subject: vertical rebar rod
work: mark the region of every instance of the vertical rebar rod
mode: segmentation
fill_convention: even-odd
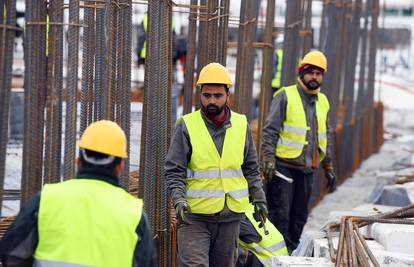
[[[183,113],[184,115],[189,113],[192,111],[192,107],[194,76],[194,70],[196,50],[197,21],[197,15],[198,9],[194,8],[190,8],[189,21],[188,35],[187,46],[186,65],[184,89],[184,102]],[[198,3],[198,0],[191,0],[191,5],[195,7]]]
[[[93,103],[94,71],[94,62],[95,40],[95,9],[89,8],[84,10],[84,23],[86,26],[83,30],[83,37],[82,66],[82,73],[81,96],[81,103],[80,126],[80,134],[82,134],[86,127],[90,124],[93,119]]]
[[[308,0],[304,1],[305,5],[304,12],[305,10],[304,16],[305,14],[305,23],[304,27],[305,31],[304,30],[303,47],[303,55],[304,55],[309,52],[313,45],[312,22],[312,0]]]
[[[219,36],[218,53],[219,57],[218,60],[222,65],[226,66],[227,54],[228,32],[228,25],[230,8],[230,0],[221,0],[220,11],[221,19],[220,17],[219,32]]]
[[[0,117],[1,115],[0,124],[0,215],[1,217],[1,212],[3,200],[3,194],[5,175],[5,167],[8,137],[9,112],[12,75],[12,71],[14,47],[14,42],[15,30],[4,27],[0,31],[0,105]],[[16,26],[16,0],[10,0],[0,4],[6,10],[0,10],[2,13],[0,16],[0,24],[11,26]]]
[[[301,17],[302,12],[301,7],[301,0],[291,0],[287,2],[284,31],[284,41],[283,48],[284,54],[283,59],[281,81],[281,86],[287,86],[296,82],[297,71],[292,71],[297,69],[297,64],[300,57],[299,52],[300,48],[300,44],[299,31],[301,27],[302,18]]]
[[[207,51],[209,48],[207,47],[207,43],[205,39],[205,37],[207,33],[207,22],[204,20],[200,20],[202,21],[199,21],[198,33],[197,42],[197,79],[200,72],[203,67],[208,63],[207,58]],[[200,90],[196,90],[195,93],[195,110],[199,109],[201,105],[200,100]],[[206,6],[207,2],[207,0],[200,0],[198,5],[205,6]]]
[[[261,87],[259,99],[259,106],[258,125],[257,129],[258,131],[256,143],[256,147],[258,151],[259,160],[261,156],[261,135],[264,124],[269,108],[272,97],[271,83],[272,81],[272,72],[274,64],[274,47],[269,47],[267,46],[263,48],[262,76],[261,77]],[[274,44],[273,32],[275,12],[275,0],[267,0],[266,15],[266,20],[265,25],[263,42],[265,43]]]
[[[75,26],[69,26],[68,41],[69,41],[68,54],[68,68],[66,92],[66,98],[65,96],[66,104],[65,143],[64,166],[63,179],[69,179],[75,175],[76,139],[77,129],[76,125],[77,117],[77,106],[78,84],[78,65],[79,57],[78,53],[79,47],[79,27]],[[69,20],[71,24],[79,24],[79,0],[71,0],[69,4]]]

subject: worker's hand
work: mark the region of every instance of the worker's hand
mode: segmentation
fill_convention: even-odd
[[[327,180],[327,185],[326,187],[329,193],[334,192],[336,189],[336,176],[333,170],[327,170],[329,171],[325,171],[325,176]]]
[[[263,165],[263,174],[266,180],[269,181],[271,180],[274,174],[275,170],[275,162],[273,161],[265,161]]]
[[[263,227],[267,217],[268,217],[268,211],[266,202],[260,201],[252,203],[254,204],[254,211],[253,215],[254,219],[258,222],[260,222],[259,227],[260,228],[262,228]]]
[[[187,202],[180,202],[176,204],[175,208],[177,217],[180,222],[186,224],[191,224],[191,223],[187,217],[187,214],[192,212]]]

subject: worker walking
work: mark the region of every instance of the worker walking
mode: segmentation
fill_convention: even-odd
[[[274,51],[274,56],[275,62],[273,72],[274,73],[273,78],[271,84],[272,88],[272,92],[274,93],[278,90],[280,89],[281,85],[282,64],[283,62],[283,50],[280,48],[276,48]]]
[[[80,154],[77,160],[78,171],[76,178],[55,184],[48,184],[44,186],[42,191],[29,201],[20,212],[11,227],[0,242],[0,257],[4,266],[8,267],[13,266],[99,266],[103,267],[124,266],[156,266],[157,264],[153,241],[143,206],[142,200],[135,198],[119,186],[119,176],[124,168],[124,160],[127,156],[127,142],[125,134],[119,126],[114,122],[102,120],[91,124],[82,135],[79,146]]]
[[[232,111],[226,106],[230,96],[229,88],[232,84],[227,69],[219,63],[210,63],[201,70],[197,83],[201,91],[201,109],[180,118],[177,122],[165,165],[165,175],[168,188],[172,198],[179,222],[177,229],[178,266],[218,266],[233,267],[236,261],[240,221],[249,204],[249,200],[255,205],[256,218],[265,221],[267,214],[266,202],[259,171],[256,152],[250,129],[245,116]]]
[[[239,244],[240,244],[239,251],[239,258],[236,267],[255,267],[272,266],[272,262],[275,257],[289,255],[282,235],[268,219],[265,223],[265,227],[260,228],[259,224],[261,224],[254,219],[254,205],[250,205],[242,220],[240,225]]]
[[[270,109],[263,131],[262,142],[263,172],[268,181],[267,188],[267,199],[269,206],[269,218],[272,222],[283,235],[290,253],[298,246],[300,237],[308,216],[308,204],[312,191],[313,175],[321,163],[328,181],[327,186],[329,191],[335,190],[336,177],[333,170],[332,157],[332,139],[328,116],[329,104],[327,97],[320,90],[322,81],[327,69],[327,59],[320,51],[312,51],[305,55],[299,67],[297,84],[282,88],[274,94]]]

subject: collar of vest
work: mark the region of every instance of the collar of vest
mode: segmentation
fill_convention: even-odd
[[[88,166],[83,166],[79,168],[79,169],[76,176],[77,179],[93,179],[103,181],[111,184],[120,188],[119,179],[114,172],[106,169]]]
[[[311,90],[307,88],[307,87],[300,78],[299,76],[297,79],[297,81],[299,85],[307,94],[312,95],[317,95],[320,91],[320,86],[319,88],[315,90]]]

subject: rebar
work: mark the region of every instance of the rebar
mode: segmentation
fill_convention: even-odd
[[[192,100],[193,96],[194,74],[194,69],[196,50],[196,42],[197,26],[196,15],[197,9],[190,9],[189,20],[188,34],[187,49],[185,72],[184,95],[183,115],[190,113],[192,110],[193,101]],[[197,5],[198,0],[191,0],[191,6]]]
[[[3,192],[5,173],[5,167],[7,147],[8,137],[8,131],[10,99],[12,72],[14,45],[14,40],[15,30],[4,27],[0,29],[0,117],[0,183],[0,217],[1,215],[1,209],[3,201]],[[0,4],[2,7],[0,18],[0,24],[3,24],[13,26],[16,24],[16,4],[15,0],[10,0]]]
[[[258,132],[256,143],[256,147],[258,151],[259,161],[261,156],[261,132],[269,109],[272,96],[271,86],[272,78],[272,72],[274,64],[275,64],[273,56],[275,52],[273,46],[263,48],[263,54],[261,83],[261,87],[259,99],[259,104],[258,127],[257,126]],[[267,0],[266,17],[266,23],[265,25],[263,42],[273,44],[274,42],[273,34],[275,10],[275,0]]]
[[[77,106],[78,84],[78,65],[79,33],[79,28],[72,25],[69,29],[68,37],[69,41],[68,62],[68,68],[66,92],[66,98],[65,96],[66,104],[65,143],[64,166],[63,178],[68,179],[75,176],[75,163],[76,139],[77,129],[76,125],[77,117]],[[79,0],[71,0],[69,4],[69,19],[70,23],[79,24]]]
[[[61,167],[62,123],[62,101],[63,57],[63,26],[54,24],[55,23],[63,23],[63,0],[57,0],[51,2],[49,6],[48,15],[49,20],[52,24],[45,26],[50,28],[49,29],[46,52],[47,58],[47,90],[46,113],[45,151],[45,155],[44,178],[46,183],[59,182],[61,178]]]

